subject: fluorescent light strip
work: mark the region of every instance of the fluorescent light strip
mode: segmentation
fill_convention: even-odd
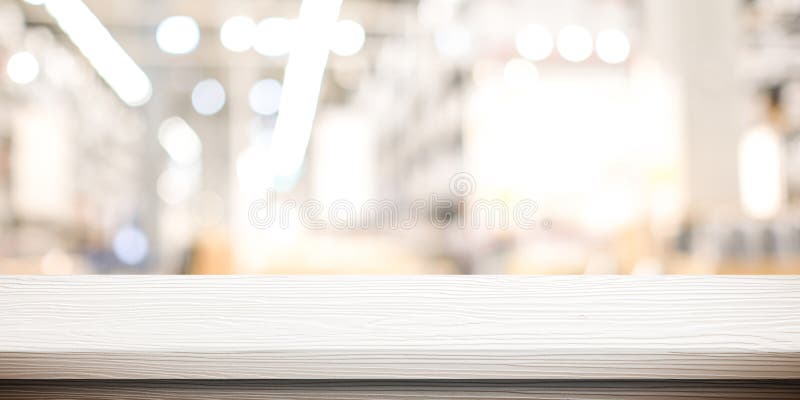
[[[111,35],[102,23],[81,0],[48,0],[45,4],[46,9],[65,33],[87,59],[97,72],[125,103],[131,106],[137,106],[145,104],[149,99],[152,93],[152,84],[147,76]]]
[[[293,176],[302,165],[312,128],[329,51],[327,38],[338,17],[342,0],[304,0],[301,6],[298,21],[298,36],[290,53],[285,72],[278,116],[269,156],[276,176]]]

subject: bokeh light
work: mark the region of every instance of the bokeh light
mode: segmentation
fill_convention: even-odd
[[[14,82],[18,84],[27,84],[35,80],[39,73],[39,63],[33,54],[24,51],[13,54],[9,59],[6,67],[9,78]]]
[[[225,89],[220,82],[214,79],[207,79],[197,83],[193,89],[191,97],[192,105],[196,112],[202,115],[212,115],[217,113],[225,106],[226,99]]]
[[[349,56],[357,53],[363,47],[365,40],[365,33],[364,29],[358,22],[350,20],[345,20],[337,22],[334,26],[334,29],[330,46],[332,52],[341,56]]]
[[[220,41],[225,48],[231,51],[238,52],[242,52],[246,51],[252,47],[256,28],[256,23],[252,18],[245,16],[235,16],[225,21],[220,30]]]
[[[532,61],[540,61],[545,59],[552,54],[554,46],[552,34],[543,26],[534,24],[529,24],[517,33],[515,41],[516,48],[519,54],[525,58]]]
[[[278,81],[271,79],[266,79],[256,82],[251,88],[249,92],[249,103],[252,110],[257,113],[263,115],[271,115],[276,113],[279,109],[282,87]]]
[[[200,32],[197,22],[192,18],[188,16],[173,16],[165,19],[158,26],[156,33],[156,40],[159,47],[162,51],[172,54],[186,54],[192,52],[198,45],[200,38]]]
[[[611,64],[616,64],[626,61],[630,53],[631,47],[629,40],[626,34],[619,30],[615,29],[608,29],[598,33],[596,40],[596,51],[599,58],[605,62]]]
[[[119,230],[114,237],[112,245],[114,253],[118,260],[125,264],[132,266],[141,264],[147,257],[149,253],[149,240],[145,233],[140,229],[131,225],[126,225]]]
[[[572,25],[564,27],[560,30],[557,39],[557,48],[560,55],[569,62],[579,62],[584,61],[591,56],[593,49],[593,42],[591,33],[586,28],[579,26]]]
[[[159,142],[173,161],[181,165],[188,165],[199,161],[202,150],[202,144],[199,138],[192,128],[180,117],[171,117],[161,123],[159,127],[158,136]]]

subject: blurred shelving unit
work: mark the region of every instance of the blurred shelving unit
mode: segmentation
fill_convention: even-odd
[[[39,65],[33,80],[28,83],[12,82],[8,77],[1,81],[3,102],[9,105],[0,109],[2,169],[0,190],[3,194],[3,247],[0,251],[0,268],[7,273],[58,273],[130,271],[104,250],[113,239],[116,228],[127,223],[138,223],[137,219],[148,211],[142,207],[142,196],[147,190],[138,163],[142,156],[146,125],[140,113],[124,105],[102,81],[61,32],[45,24],[30,21],[15,1],[0,3],[0,14],[5,22],[0,57],[4,64],[16,53],[27,51]]]
[[[777,154],[760,154],[763,163],[777,167],[775,179],[763,174],[758,178],[768,186],[755,188],[740,179],[740,199],[743,207],[742,211],[692,216],[687,220],[674,242],[675,254],[668,272],[677,273],[765,274],[800,274],[800,226],[799,213],[800,173],[800,117],[800,70],[796,60],[800,50],[796,45],[800,39],[800,10],[794,1],[749,0],[740,2],[738,21],[742,40],[738,49],[739,55],[736,71],[747,98],[744,109],[744,127],[739,144],[740,158],[748,135],[762,132],[773,137]],[[771,185],[780,186],[773,203],[766,212],[748,211],[746,196],[759,200],[759,193],[773,191]],[[739,174],[744,173],[740,164]]]

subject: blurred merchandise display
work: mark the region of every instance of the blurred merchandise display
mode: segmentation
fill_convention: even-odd
[[[169,0],[0,0],[0,273],[248,273],[503,274],[800,273],[800,79],[795,62],[800,42],[800,6],[793,0],[704,1],[622,0],[418,0],[186,1]]]

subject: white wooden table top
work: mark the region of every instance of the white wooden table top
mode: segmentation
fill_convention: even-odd
[[[0,276],[0,378],[37,379],[105,378],[194,379],[752,379],[800,378],[800,277],[633,277],[611,276],[531,277],[509,276],[310,277],[198,276]]]

